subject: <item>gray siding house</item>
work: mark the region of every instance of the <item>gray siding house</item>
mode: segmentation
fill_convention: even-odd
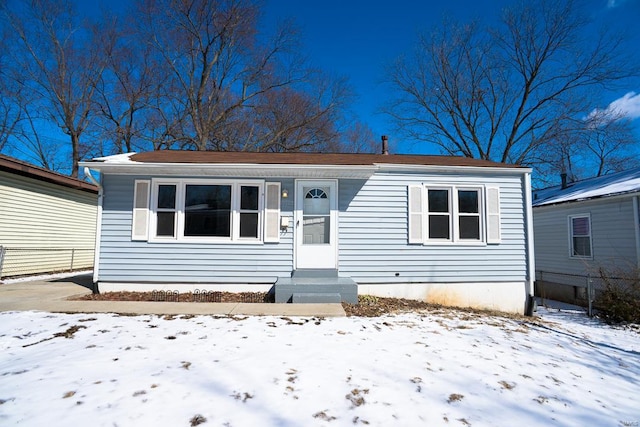
[[[97,158],[83,163],[87,173],[100,172],[101,197],[94,279],[100,291],[171,289],[187,290],[262,291],[275,289],[276,302],[315,302],[314,293],[324,293],[324,298],[355,302],[360,294],[418,299],[451,306],[476,307],[523,313],[533,292],[534,272],[529,168],[458,157],[404,155],[158,151]]]
[[[588,284],[596,291],[603,286],[599,271],[604,268],[614,279],[628,272],[640,270],[640,168],[572,183],[568,183],[534,192],[533,208],[537,286],[537,295],[573,303],[586,303]]]

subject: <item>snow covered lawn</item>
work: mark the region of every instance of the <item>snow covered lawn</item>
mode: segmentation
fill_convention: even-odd
[[[447,310],[371,318],[312,319],[268,317],[179,317],[55,314],[29,312],[0,313],[0,425],[49,426],[314,426],[374,425],[379,426],[515,426],[640,426],[640,336],[637,329],[612,328],[577,313],[540,310],[541,321],[535,322]]]

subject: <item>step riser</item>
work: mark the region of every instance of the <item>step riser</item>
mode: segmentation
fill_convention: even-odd
[[[280,283],[276,282],[275,287],[275,302],[279,303],[296,302],[293,294],[304,294],[306,299],[310,299],[310,295],[320,295],[339,294],[341,302],[353,303],[357,303],[357,284],[350,279],[341,278],[341,282],[351,282],[338,284],[334,283],[319,283],[307,284],[297,283],[290,279],[284,283]],[[327,297],[328,302],[334,302],[332,297]]]

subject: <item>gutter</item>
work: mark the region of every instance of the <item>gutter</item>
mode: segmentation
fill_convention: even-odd
[[[525,307],[525,314],[531,316],[535,308],[534,292],[535,274],[535,257],[533,219],[532,199],[531,176],[529,172],[524,175],[524,196],[527,242],[527,263],[528,267],[527,274],[527,301]]]
[[[101,230],[103,206],[103,188],[100,182],[101,180],[101,175],[99,182],[91,173],[91,168],[84,166],[84,173],[91,183],[98,188],[98,207],[96,225],[96,232],[94,246],[93,280],[92,278],[93,286],[92,293],[99,293],[98,289],[99,267],[100,252]]]

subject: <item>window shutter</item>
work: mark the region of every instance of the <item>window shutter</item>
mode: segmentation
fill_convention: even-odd
[[[264,242],[279,242],[280,238],[280,190],[281,184],[278,182],[267,182],[265,186],[266,187],[265,194],[265,227]]]
[[[423,210],[423,187],[420,185],[410,185],[408,188],[408,206],[409,212],[408,225],[409,243],[422,244],[424,240],[423,237],[424,233],[423,228],[424,221],[423,220],[424,215]]]
[[[499,187],[486,187],[487,211],[487,243],[492,244],[497,244],[501,242],[501,225],[500,202],[500,191]]]
[[[132,224],[132,240],[140,240],[144,241],[148,240],[149,208],[149,203],[150,181],[146,180],[136,180],[134,187],[134,200]]]

